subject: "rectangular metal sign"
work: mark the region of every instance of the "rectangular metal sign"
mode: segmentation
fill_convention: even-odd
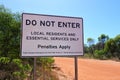
[[[37,14],[23,13],[22,16],[22,31],[21,48],[21,56],[24,57],[28,57],[51,56],[76,56],[83,55],[83,23],[83,19],[78,17],[73,17],[59,16],[49,15]]]

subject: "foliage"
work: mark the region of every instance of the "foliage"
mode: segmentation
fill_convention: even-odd
[[[116,51],[116,55],[120,60],[120,34],[116,36],[114,40],[115,40],[116,48],[115,53]]]
[[[95,50],[95,58],[101,59],[105,59],[104,58],[105,51],[103,50]]]
[[[30,59],[24,59],[20,58],[20,33],[21,19],[21,15],[18,13],[13,13],[8,9],[6,8],[2,5],[0,5],[0,80],[22,80],[28,76],[29,76],[30,73],[33,73],[33,59],[29,58]],[[42,67],[46,68],[45,69],[45,70],[49,70],[49,71],[51,70],[51,66],[54,61],[53,58],[38,58],[37,61],[37,66]]]
[[[0,76],[0,78],[1,80],[5,79],[3,80],[7,79],[12,80],[14,79],[21,80],[23,77],[19,75],[19,78],[14,76],[18,71],[19,73],[19,74],[23,75],[27,74],[24,72],[29,71],[29,67],[27,70],[25,70],[26,65],[29,65],[27,64],[23,64],[22,62],[22,58],[21,60],[19,56],[20,52],[20,23],[19,19],[20,21],[20,17],[17,16],[20,14],[15,14],[13,15],[9,9],[7,9],[2,5],[0,5],[0,57],[1,55],[0,60],[0,69],[1,73],[0,73],[1,75],[4,74],[4,76]],[[24,69],[25,71],[21,70]],[[17,20],[18,18],[19,20]]]
[[[84,45],[84,53],[88,53],[89,51],[88,47],[85,43]]]
[[[6,57],[1,57],[0,60],[0,71],[1,71],[0,75],[3,75],[1,76],[0,76],[0,80],[6,80],[4,79],[15,80],[19,80],[23,79],[28,75],[24,75],[31,71],[31,68],[29,64],[23,64],[22,60],[18,59],[14,59],[10,60],[10,58]]]
[[[87,54],[93,54],[89,57],[93,56],[95,58],[102,59],[109,58],[107,59],[116,58],[120,60],[120,34],[118,35],[114,38],[109,38],[109,36],[104,34],[101,34],[98,38],[98,43],[97,43],[93,45],[93,44],[88,46],[88,48],[86,45],[85,49],[86,48],[85,50],[89,49],[88,50]],[[88,38],[87,40],[89,43],[90,45],[90,41],[91,43],[93,39],[92,38]]]
[[[94,54],[94,39],[90,38],[89,39],[88,37],[87,42],[89,46],[88,48],[89,54],[90,52],[92,56],[94,56],[93,52]]]
[[[98,41],[102,43],[106,43],[104,42],[106,41],[109,39],[108,35],[102,34],[101,34],[99,38],[98,36]]]
[[[42,75],[41,75],[38,77],[44,80],[45,77],[45,80],[48,80],[54,77],[50,75],[52,75],[52,70],[51,72],[52,67],[51,67],[53,64],[54,63],[54,59],[50,57],[45,58],[47,57],[43,57],[41,58],[37,58],[37,60],[38,70],[37,68],[38,72],[41,72],[42,70],[42,73],[37,73],[40,74],[44,74]],[[43,78],[43,76],[44,76],[44,77]]]
[[[19,41],[20,43],[20,22],[16,21],[14,18],[16,15],[13,16],[11,12],[10,14],[10,11],[8,11],[4,9],[2,9],[5,7],[1,6],[4,7],[2,8],[0,8],[1,10],[0,11],[6,11],[4,12],[0,12],[0,56],[2,56],[14,58],[14,57],[19,58],[20,45]]]
[[[116,47],[114,39],[110,39],[106,42],[105,47],[105,51],[107,52],[106,56],[110,58],[111,56],[115,57],[115,55],[113,54],[115,51]]]
[[[98,38],[99,43],[98,43],[100,47],[100,51],[102,49],[104,49],[105,42],[110,38],[106,35],[105,34],[101,34]]]
[[[47,58],[45,57],[42,58],[37,58],[37,63],[38,65],[42,65],[47,69],[49,67],[51,67],[52,63],[53,65],[54,59],[50,57]]]
[[[94,44],[94,39],[90,38],[89,38],[88,37],[87,42],[89,45],[90,46]]]

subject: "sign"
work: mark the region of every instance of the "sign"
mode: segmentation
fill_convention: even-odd
[[[29,57],[52,56],[76,56],[83,55],[83,19],[78,17],[73,17],[59,16],[49,15],[37,14],[23,13],[22,16],[22,33],[21,50],[21,56],[24,57]]]

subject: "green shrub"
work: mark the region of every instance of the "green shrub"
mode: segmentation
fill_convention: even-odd
[[[100,59],[104,59],[105,55],[105,51],[103,50],[95,50],[94,57]]]

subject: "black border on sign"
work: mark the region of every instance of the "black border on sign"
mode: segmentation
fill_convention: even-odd
[[[22,17],[21,26],[21,33],[20,36],[21,36],[20,40],[21,38],[20,43],[20,56],[23,58],[28,58],[41,57],[69,57],[82,56],[84,55],[84,35],[83,22],[83,18],[81,17],[76,17],[64,16],[52,15],[42,14],[28,13],[22,13]],[[22,43],[23,35],[22,37],[23,33],[23,14],[34,15],[48,16],[53,17],[57,17],[70,18],[81,19],[82,21],[82,41],[83,45],[82,43],[83,49],[83,55],[65,55],[67,54],[63,55],[59,55],[51,56],[53,55],[43,56],[22,56]],[[80,53],[82,53],[81,51]]]

